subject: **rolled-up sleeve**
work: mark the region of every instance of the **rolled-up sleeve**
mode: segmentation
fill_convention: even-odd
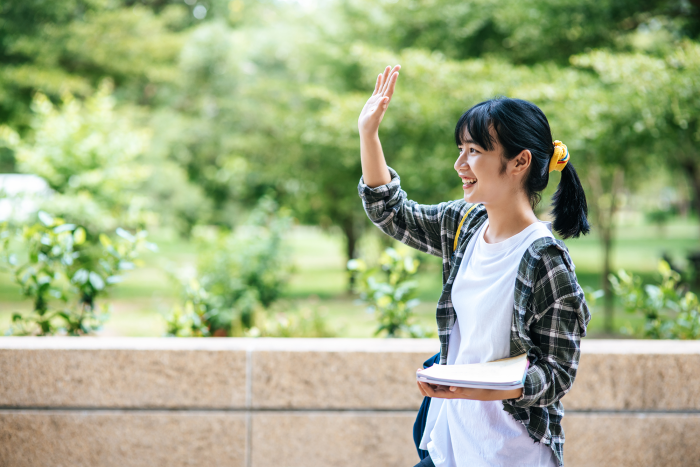
[[[585,332],[590,316],[583,291],[578,284],[575,276],[561,256],[545,256],[537,269],[536,280],[534,284],[532,314],[529,324],[529,336],[535,346],[528,352],[531,363],[526,375],[522,397],[507,401],[517,407],[546,407],[560,400],[572,387],[577,371],[580,358],[580,341]]]
[[[394,170],[389,168],[391,179],[390,183],[372,188],[365,184],[361,177],[358,189],[365,211],[372,222],[386,234],[413,248],[437,256],[442,256],[441,229],[441,219],[448,203],[442,203],[435,205],[422,205],[408,199],[406,193],[400,188],[400,178]]]

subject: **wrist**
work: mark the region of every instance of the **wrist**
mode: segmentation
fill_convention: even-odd
[[[378,131],[374,130],[375,131],[371,130],[366,131],[360,130],[359,132],[361,141],[372,141],[374,140],[379,141]]]

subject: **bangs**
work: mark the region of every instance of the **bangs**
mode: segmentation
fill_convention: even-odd
[[[493,125],[493,120],[490,112],[492,101],[486,101],[476,105],[471,108],[461,116],[455,128],[455,140],[457,146],[465,144],[465,133],[469,133],[470,137],[476,144],[489,151],[493,150],[495,141],[488,129]]]

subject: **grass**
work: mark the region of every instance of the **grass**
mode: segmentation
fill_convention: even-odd
[[[295,227],[288,236],[287,244],[295,265],[295,270],[284,297],[285,303],[291,309],[314,308],[326,315],[330,326],[339,337],[372,337],[376,324],[374,318],[346,291],[347,277],[344,270],[343,241],[339,234],[325,233],[313,227]],[[164,333],[164,316],[179,299],[179,288],[170,278],[169,273],[194,270],[197,253],[193,245],[166,232],[159,232],[151,239],[159,245],[159,253],[148,253],[144,258],[146,266],[131,272],[124,281],[115,288],[109,300],[112,306],[112,315],[100,334],[118,336],[158,336]],[[682,262],[687,252],[700,249],[700,229],[696,222],[677,219],[666,227],[662,235],[655,226],[639,225],[625,225],[618,229],[613,258],[614,269],[621,268],[640,274],[648,280],[652,278],[662,253],[667,253],[676,261]],[[416,322],[429,329],[435,328],[434,306],[441,292],[441,259],[419,254],[422,264],[418,275],[420,304],[415,311]],[[593,234],[587,237],[566,242],[577,268],[576,272],[582,286],[598,289],[601,282],[602,249],[597,237]],[[0,334],[9,326],[12,312],[30,310],[31,303],[23,299],[7,273],[0,273]],[[377,235],[368,235],[362,241],[360,247],[369,256],[376,255],[380,248]],[[595,306],[589,332],[590,337],[602,336],[602,314]],[[628,322],[639,323],[634,317],[617,312],[615,322],[616,330]]]

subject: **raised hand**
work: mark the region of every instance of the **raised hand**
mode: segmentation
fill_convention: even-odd
[[[388,107],[388,105],[393,95],[400,68],[400,65],[396,65],[392,70],[390,66],[387,66],[383,73],[378,75],[373,94],[368,100],[362,110],[358,120],[358,126],[361,136],[371,136],[377,133],[379,126]]]

